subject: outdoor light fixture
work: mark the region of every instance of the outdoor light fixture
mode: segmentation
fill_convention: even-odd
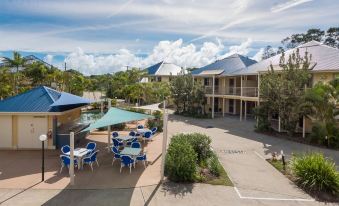
[[[44,143],[47,139],[47,135],[43,134],[39,136],[39,139],[42,143],[42,168],[41,166],[42,172],[42,183],[44,180]]]

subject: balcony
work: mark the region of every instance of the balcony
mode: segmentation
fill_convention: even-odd
[[[242,91],[242,96],[251,97],[258,97],[258,88],[256,87],[225,87],[227,88],[216,86],[214,90],[214,94],[217,95],[228,95],[241,96],[241,89]],[[213,94],[213,90],[212,86],[205,86],[205,94]]]

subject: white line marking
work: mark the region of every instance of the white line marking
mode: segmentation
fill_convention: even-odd
[[[307,202],[311,202],[315,201],[314,199],[310,199],[296,198],[280,198],[262,197],[253,197],[247,196],[249,197],[243,196],[242,196],[238,188],[236,187],[234,187],[234,189],[240,199],[260,200],[277,201],[298,201]],[[260,158],[266,161],[266,159],[261,155],[255,151],[253,152]],[[231,181],[233,182],[232,179]]]
[[[248,197],[242,196],[240,192],[237,187],[234,187],[234,189],[241,200],[242,199],[258,200],[262,200],[277,201],[297,201],[310,202],[315,201],[314,199],[310,199],[296,198],[277,198],[261,197],[250,197],[250,196]]]
[[[255,151],[253,152],[260,158],[266,161],[266,159],[261,155]]]

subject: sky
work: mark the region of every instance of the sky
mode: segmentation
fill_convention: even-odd
[[[332,26],[339,26],[339,0],[203,0],[57,0],[0,0],[0,56],[11,56],[13,51],[20,51],[24,55],[33,54],[62,69],[65,61],[68,68],[76,69],[87,75],[109,73],[125,70],[127,66],[144,68],[161,61],[171,62],[184,67],[199,67],[203,66],[234,53],[239,53],[259,61],[265,45],[279,46],[282,39],[292,34],[304,32],[311,28],[327,29]]]

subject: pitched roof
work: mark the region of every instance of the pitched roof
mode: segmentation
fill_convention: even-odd
[[[28,91],[1,101],[0,102],[0,113],[3,112],[60,112],[75,108],[81,106],[89,104],[90,102],[89,100],[67,93],[63,92],[59,92],[50,88],[44,86],[40,86]]]
[[[191,73],[194,75],[202,75],[208,73],[207,71],[223,71],[219,74],[221,75],[231,75],[235,72],[245,68],[255,63],[256,63],[256,61],[244,56],[237,54],[233,54],[223,59],[215,61],[215,62],[195,70]]]
[[[293,53],[295,53],[299,48],[299,54],[303,57],[307,51],[311,56],[311,60],[310,62],[312,66],[312,71],[339,71],[339,49],[328,46],[316,41],[311,41],[304,44],[297,47],[298,48],[291,49],[285,52],[285,56],[286,58]],[[247,68],[236,73],[239,74],[256,74],[261,71],[263,72],[268,70],[271,64],[278,69],[281,56],[281,53],[270,58],[264,60],[252,65]]]
[[[158,76],[165,75],[163,76],[178,75],[182,70],[182,68],[172,63],[168,63],[162,61],[145,69],[148,71],[148,75],[156,75],[154,76],[160,75]]]

